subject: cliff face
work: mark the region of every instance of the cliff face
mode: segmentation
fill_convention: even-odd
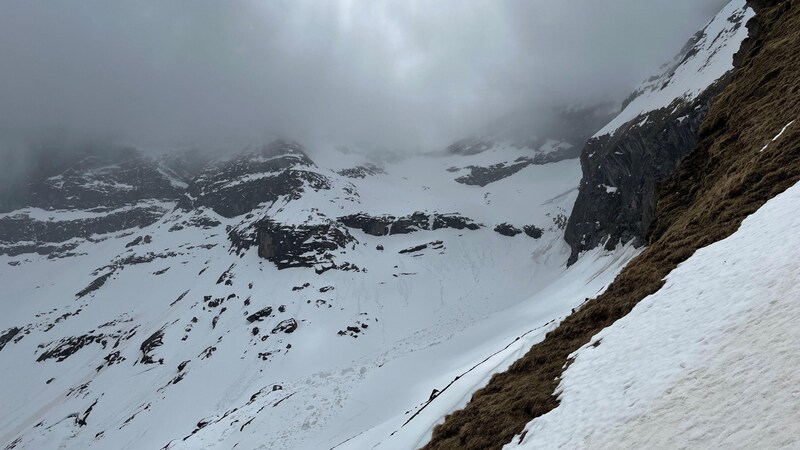
[[[655,185],[674,173],[680,162],[696,145],[699,128],[708,111],[709,103],[726,82],[720,80],[693,101],[679,104],[673,109],[666,108],[649,113],[647,118],[629,123],[615,135],[606,135],[592,139],[585,148],[581,156],[581,165],[584,176],[581,182],[579,196],[565,232],[565,238],[572,248],[569,264],[574,263],[581,252],[602,245],[611,250],[621,243],[631,242],[638,247],[645,244],[648,229],[653,222],[655,211]]]
[[[681,160],[675,173],[664,182],[655,186],[655,211],[648,235],[650,246],[624,269],[603,294],[585,303],[505,372],[494,376],[486,387],[476,392],[465,408],[450,415],[435,430],[427,449],[500,448],[520,434],[528,421],[552,411],[560,404],[554,393],[570,356],[601,330],[628,314],[638,302],[661,288],[667,275],[700,248],[730,236],[746,217],[777,195],[800,180],[800,127],[795,122],[800,116],[800,0],[751,2],[757,16],[746,24],[750,34],[736,57],[737,67],[730,76],[728,84],[710,105],[698,133],[696,148]],[[571,225],[574,239],[578,224],[573,221]]]
[[[698,132],[712,100],[725,87],[732,64],[732,56],[746,35],[743,24],[752,13],[742,2],[731,2],[706,28],[691,39],[676,60],[662,75],[646,81],[631,97],[620,115],[588,141],[580,157],[583,175],[577,200],[564,237],[573,249],[568,263],[573,264],[581,252],[603,245],[608,249],[630,242],[637,246],[644,245],[655,214],[655,187],[674,173],[682,159],[696,147]]]

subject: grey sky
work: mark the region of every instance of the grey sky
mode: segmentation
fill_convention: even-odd
[[[669,58],[726,2],[722,0],[302,0],[3,0],[0,4],[0,134],[34,136],[54,130],[147,143],[204,142],[280,133],[290,137],[321,136],[341,141],[364,140],[394,146],[437,145],[472,133],[521,109],[542,113],[550,106],[623,99],[640,80]]]

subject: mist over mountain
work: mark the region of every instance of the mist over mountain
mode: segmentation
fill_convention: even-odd
[[[531,125],[566,105],[621,101],[640,80],[674,55],[691,33],[698,29],[724,4],[722,0],[680,0],[667,3],[654,0],[613,0],[566,2],[551,0],[497,2],[482,0],[432,2],[418,1],[331,2],[242,0],[233,2],[173,0],[158,2],[89,0],[77,3],[7,0],[0,7],[0,129],[4,137],[41,138],[43,133],[66,133],[85,138],[103,138],[164,145],[215,143],[233,139],[262,139],[276,133],[296,139],[319,137],[342,142],[360,141],[403,149],[445,145],[515,114],[524,113]]]
[[[0,449],[76,449],[465,450],[639,448],[787,448],[800,441],[797,413],[800,265],[796,255],[800,237],[800,7],[800,0],[428,0],[54,1],[0,1],[0,381]]]

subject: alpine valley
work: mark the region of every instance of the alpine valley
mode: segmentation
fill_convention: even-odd
[[[225,449],[744,448],[796,448],[800,443],[797,358],[800,264],[797,259],[800,153],[800,0],[732,0],[667,64],[640,85],[618,112],[594,104],[561,111],[561,118],[574,126],[521,140],[488,133],[459,140],[448,147],[413,154],[283,137],[216,152],[140,149],[133,145],[91,144],[55,149],[60,157],[43,159],[12,195],[0,199],[0,449]]]

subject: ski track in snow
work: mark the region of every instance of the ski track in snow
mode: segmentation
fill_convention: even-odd
[[[600,449],[644,448],[798,448],[800,441],[800,353],[796,350],[800,337],[800,260],[796,257],[800,242],[800,183],[770,201],[744,221],[739,230],[727,239],[701,249],[669,275],[664,287],[638,304],[630,314],[596,335],[589,344],[577,351],[559,386],[560,407],[528,424],[522,443],[507,445],[507,449],[583,448]]]

